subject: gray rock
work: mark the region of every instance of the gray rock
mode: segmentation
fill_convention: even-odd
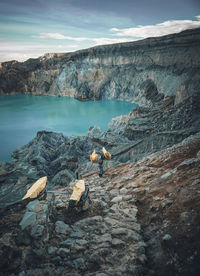
[[[98,268],[101,264],[102,263],[102,259],[98,254],[94,253],[90,255],[88,259],[88,261],[91,265],[92,263],[94,268],[95,267]]]
[[[172,238],[170,234],[165,234],[165,235],[162,239],[165,241],[167,241],[171,239]]]
[[[123,197],[123,201],[129,201],[134,200],[133,196],[131,195],[124,195]]]
[[[25,276],[25,271],[21,271],[19,274],[19,276]]]
[[[164,209],[166,206],[170,206],[173,202],[173,200],[165,199],[167,200],[163,200],[161,203],[161,205]]]
[[[66,186],[74,179],[74,175],[73,174],[70,170],[66,169],[60,171],[53,177],[52,182],[52,184],[55,186],[61,185],[62,186]]]
[[[20,221],[20,225],[23,231],[26,227],[27,227],[35,223],[36,219],[36,213],[32,212],[26,212],[21,222]]]
[[[62,248],[58,249],[58,254],[63,258],[68,257],[70,254],[70,250],[65,248]]]
[[[83,238],[85,236],[85,232],[81,231],[76,231],[78,232],[72,232],[70,235],[71,238],[76,238],[74,239],[79,238]]]
[[[55,253],[57,253],[55,252],[59,249],[57,247],[51,246],[49,247],[48,248],[48,253],[49,255],[53,255]]]
[[[85,270],[86,266],[85,268],[85,260],[82,258],[78,258],[74,260],[73,259],[73,263],[76,269],[79,270]]]
[[[136,207],[135,208],[131,207],[133,208],[122,208],[121,211],[125,216],[127,216],[133,220],[135,220],[135,218],[137,214],[138,211]]]
[[[77,223],[74,225],[78,225],[80,226],[85,225],[89,226],[87,225],[96,225],[102,223],[103,219],[103,217],[101,216],[94,216],[92,217],[86,218],[81,220]]]
[[[21,229],[18,229],[17,234],[15,240],[17,246],[21,246],[23,245],[27,246],[31,244],[32,242],[30,235],[28,231],[21,231]]]
[[[62,258],[60,256],[56,256],[56,257],[51,258],[51,262],[57,265],[60,265],[62,262]]]
[[[112,228],[111,233],[112,236],[127,235],[128,231],[128,229],[124,228],[115,228],[117,229],[113,229]]]
[[[77,238],[76,243],[81,246],[85,246],[89,243],[88,242],[87,240],[78,240]]]
[[[161,176],[161,179],[165,179],[169,178],[172,174],[175,174],[177,169],[176,168],[174,169],[169,171]]]
[[[122,201],[122,196],[116,196],[118,197],[114,197],[111,201],[113,203],[117,203]]]
[[[119,194],[119,190],[115,189],[111,189],[109,192],[111,196],[118,196]]]
[[[44,249],[28,249],[26,253],[25,259],[25,263],[30,266],[41,263],[41,261],[43,261],[46,255],[46,253]]]
[[[124,246],[125,244],[126,243],[121,240],[116,238],[115,238],[113,239],[112,240],[112,245],[115,247],[119,248]]]
[[[124,195],[128,193],[128,189],[124,188],[123,188],[121,189],[120,190],[120,195]]]
[[[67,234],[69,233],[71,229],[70,229],[69,225],[66,224],[62,221],[57,221],[55,224],[55,230],[57,233],[58,234]]]
[[[195,165],[195,163],[199,161],[199,158],[192,158],[187,160],[186,160],[182,162],[182,163],[178,165],[177,169],[180,169],[184,167],[191,167]]]
[[[43,236],[44,228],[45,228],[44,225],[39,225],[37,224],[33,226],[31,230],[31,233],[30,233],[33,238],[37,239],[42,237]]]
[[[107,224],[112,227],[112,228],[120,226],[119,225],[119,221],[116,219],[114,219],[108,216],[108,218],[107,216],[104,220],[106,223]]]
[[[100,243],[111,242],[112,240],[112,238],[110,234],[108,233],[107,233],[103,235],[98,238],[97,242]]]
[[[61,246],[69,247],[73,247],[74,243],[75,245],[75,240],[73,239],[67,239],[69,240],[65,240],[60,243]]]
[[[111,247],[102,247],[98,249],[98,254],[104,258],[105,258],[105,256],[111,255],[113,250],[112,249]]]
[[[114,204],[110,207],[109,212],[115,213],[118,213],[119,212],[119,208],[118,204]]]
[[[147,243],[146,243],[142,241],[142,242],[137,243],[139,244],[139,246],[143,247],[147,247],[148,246]]]
[[[97,243],[98,239],[96,239],[95,242],[96,244],[97,242],[96,247],[102,249],[103,247],[103,249],[107,248],[105,249],[110,248],[110,242],[106,241],[106,242]]]
[[[103,136],[104,132],[102,130],[99,126],[92,126],[94,127],[90,127],[90,129],[88,131],[87,136],[91,138],[98,138],[102,136]]]
[[[37,199],[35,200],[34,200],[28,203],[26,207],[27,211],[32,212],[36,212],[35,207],[39,204],[39,200]]]

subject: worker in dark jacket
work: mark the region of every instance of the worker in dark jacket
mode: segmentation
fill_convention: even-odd
[[[102,153],[99,160],[98,159],[99,169],[99,177],[102,177],[104,172],[103,167],[104,156]]]
[[[104,173],[103,166],[104,159],[105,160],[111,160],[111,154],[103,147],[102,149],[103,153],[97,152],[97,154],[95,149],[92,154],[91,156],[90,154],[90,160],[93,162],[91,163],[95,163],[99,165],[99,177],[102,177]]]

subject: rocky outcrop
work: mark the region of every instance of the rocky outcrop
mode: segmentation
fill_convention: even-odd
[[[117,166],[106,170],[103,178],[99,178],[98,172],[83,175],[84,181],[90,186],[89,203],[84,210],[78,209],[72,213],[67,210],[69,200],[74,182],[72,181],[68,187],[58,187],[48,191],[47,200],[34,200],[27,205],[15,204],[15,208],[8,208],[1,214],[0,227],[0,243],[1,271],[2,275],[53,275],[83,275],[87,276],[98,275],[182,275],[198,275],[200,269],[199,262],[200,252],[199,236],[200,232],[199,225],[200,218],[199,213],[200,202],[199,198],[200,178],[199,172],[200,160],[199,148],[200,144],[200,133],[186,139],[181,143],[162,151],[153,154],[136,163],[129,163]],[[31,214],[27,224],[27,213]]]
[[[200,76],[200,29],[192,29],[178,34],[174,34],[156,38],[150,38],[143,40],[134,42],[100,46],[72,53],[62,54],[49,54],[36,59],[30,59],[23,63],[20,63],[15,61],[2,63],[0,71],[0,94],[9,93],[32,93],[36,94],[74,97],[81,100],[90,100],[106,98],[113,99],[121,99],[130,101],[144,105],[150,105],[164,97],[174,95],[175,97],[175,103],[179,103],[199,90]]]

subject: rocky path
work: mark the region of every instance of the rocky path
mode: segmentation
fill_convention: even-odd
[[[74,181],[71,182],[69,187],[59,187],[48,192],[46,200],[35,200],[28,203],[24,216],[20,223],[22,230],[18,229],[14,235],[15,243],[18,249],[14,246],[13,241],[7,243],[7,251],[18,250],[23,258],[16,261],[16,268],[17,274],[11,274],[8,272],[14,270],[7,267],[8,271],[5,270],[3,275],[89,275],[141,275],[145,269],[145,245],[141,233],[141,227],[137,219],[137,214],[138,210],[135,204],[136,200],[132,193],[132,188],[137,187],[131,184],[131,176],[124,176],[122,180],[118,175],[119,169],[122,175],[127,174],[127,165],[123,165],[113,170],[107,170],[103,178],[99,178],[98,173],[83,177],[90,190],[89,196],[83,208],[78,208],[73,212],[69,212],[67,208]],[[3,256],[4,267],[8,266],[6,256]],[[2,244],[7,237],[5,234],[1,240]],[[128,182],[127,188],[123,185]]]
[[[58,262],[61,266],[65,263],[65,272],[70,275],[74,272],[84,275],[140,275],[144,271],[145,255],[144,243],[141,234],[141,227],[137,220],[137,209],[134,198],[129,189],[123,187],[123,182],[119,181],[114,173],[109,171],[102,179],[96,174],[89,177],[85,177],[85,182],[90,186],[90,204],[85,211],[78,211],[73,214],[67,212],[66,207],[69,197],[67,193],[65,194],[57,192],[54,199],[54,232],[50,231],[51,238],[49,242],[48,252],[50,253],[50,263]],[[128,181],[125,177],[124,182]],[[60,192],[64,192],[63,188]]]
[[[48,191],[46,199],[35,200],[28,203],[27,206],[21,205],[14,206],[1,215],[0,226],[0,276],[65,275],[80,276],[149,275],[179,275],[183,276],[190,275],[197,275],[200,270],[199,264],[200,248],[199,239],[200,177],[200,133],[173,147],[151,155],[137,163],[128,163],[105,170],[104,178],[99,177],[97,172],[82,176],[90,188],[89,198],[86,202],[83,209],[78,208],[73,212],[69,212],[67,208],[74,181],[67,187],[57,186]]]

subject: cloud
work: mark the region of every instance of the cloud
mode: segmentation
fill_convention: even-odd
[[[48,45],[43,43],[23,43],[12,41],[4,41],[0,39],[0,62],[10,61],[11,60],[24,61],[30,58],[37,58],[47,53],[64,53],[71,52],[89,47],[84,44],[79,45],[78,43],[62,44],[51,45],[50,42]],[[75,38],[67,37],[61,34],[57,33],[48,33],[44,34],[41,34],[37,37],[42,38],[50,38],[59,40],[62,39],[67,39],[77,41],[91,41],[89,48],[95,45],[109,44],[113,43],[122,42],[126,42],[128,39],[120,38],[116,38],[118,39],[113,38],[109,39],[110,38],[94,38],[94,39],[79,37]]]
[[[87,41],[91,41],[95,43],[95,45],[110,44],[114,43],[125,42],[130,41],[130,39],[124,38],[107,38],[101,37],[103,38],[98,38],[80,37],[76,37],[66,36],[59,33],[41,33],[37,36],[33,36],[33,38],[48,39],[65,40],[70,40],[80,42]]]
[[[43,55],[46,53],[62,53],[71,52],[77,50],[77,45],[72,44],[64,46],[65,45],[48,45],[37,43],[39,44],[31,43],[22,43],[11,41],[13,42],[0,41],[0,62],[8,61],[12,60],[23,61],[27,60],[29,58],[38,58],[38,57]]]
[[[149,37],[153,37],[166,35],[172,33],[176,33],[184,30],[189,29],[200,27],[200,15],[198,15],[195,20],[176,20],[166,21],[162,23],[155,25],[139,26],[132,28],[128,28],[124,29],[114,28],[110,29],[113,33],[111,37],[79,37],[81,36],[74,37],[65,35],[61,33],[55,32],[51,32],[41,33],[31,37],[35,38],[36,43],[25,43],[27,44],[12,41],[8,42],[0,40],[0,61],[7,61],[15,59],[19,61],[23,61],[29,58],[36,58],[47,53],[53,53],[70,52],[98,45],[112,44],[115,43],[127,42],[142,39]],[[41,43],[36,40],[43,41],[40,39],[47,39],[56,40],[50,42],[44,41]],[[59,46],[56,41],[60,40]],[[109,36],[110,34],[105,35]]]
[[[131,40],[127,38],[93,38],[95,39],[91,39],[94,43],[95,41],[95,45],[100,45],[111,44],[115,43],[128,42],[133,40],[131,38]]]
[[[88,40],[88,38],[82,37],[76,37],[66,36],[59,33],[41,33],[37,36],[31,36],[34,38],[48,39],[48,38],[50,39],[65,40],[82,41]]]
[[[41,33],[37,36],[33,36],[34,38],[45,39],[68,40],[79,42],[87,41],[92,42],[96,45],[112,44],[115,43],[127,42],[144,38],[161,36],[173,33],[177,33],[187,29],[197,28],[200,27],[200,15],[196,16],[196,20],[175,20],[167,21],[155,25],[139,26],[132,28],[128,28],[124,29],[114,28],[110,29],[110,31],[115,33],[113,35],[117,36],[117,38],[109,38],[103,37],[99,38],[81,37],[76,37],[66,36],[60,33]]]
[[[141,38],[154,37],[161,36],[173,33],[177,33],[187,29],[191,29],[200,27],[200,15],[199,15],[195,17],[198,19],[196,20],[174,20],[166,21],[162,23],[154,25],[140,26],[140,25],[134,28],[130,28],[122,29],[114,28],[110,29],[111,32],[115,32],[114,36],[127,37]]]

